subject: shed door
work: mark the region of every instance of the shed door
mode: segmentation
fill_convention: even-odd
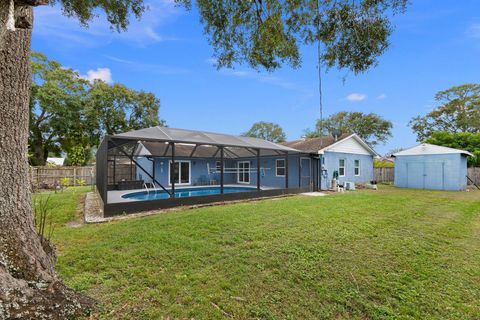
[[[425,162],[425,174],[424,172],[425,179],[425,189],[434,189],[443,190],[445,186],[444,183],[444,162]]]
[[[408,162],[406,163],[407,179],[407,188],[414,188],[423,189],[425,188],[424,177],[424,163],[420,162]]]

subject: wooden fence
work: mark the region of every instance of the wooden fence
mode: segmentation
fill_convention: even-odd
[[[471,167],[473,168],[468,168],[468,177],[473,180],[476,185],[480,185],[480,167]],[[469,186],[471,183],[472,185],[471,181],[468,181]]]
[[[33,188],[40,188],[51,187],[55,185],[59,185],[61,180],[64,178],[69,178],[69,184],[73,186],[80,184],[93,185],[95,182],[95,167],[92,166],[88,167],[75,167],[73,166],[57,167],[39,166],[37,167],[31,167],[31,180]]]
[[[394,180],[394,168],[374,168],[374,179],[378,182],[393,182]],[[471,167],[473,168],[468,168],[468,177],[473,180],[475,184],[480,185],[480,167]],[[468,181],[468,184],[471,185],[471,181]]]
[[[394,180],[394,168],[374,168],[374,180],[375,180],[380,183],[391,182],[395,181]]]

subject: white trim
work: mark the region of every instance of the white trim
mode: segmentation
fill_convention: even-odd
[[[361,160],[359,159],[354,159],[354,176],[360,176],[361,174]],[[356,161],[358,161],[358,174],[355,173],[355,171],[357,168],[357,166],[355,164]]]
[[[379,156],[379,154],[365,142],[356,134],[351,134],[343,139],[339,140],[332,144],[318,151],[318,154],[322,154],[326,151],[330,151],[328,150],[335,146],[336,146],[346,140],[353,138],[363,146],[371,155],[375,156]]]
[[[286,175],[286,170],[287,170],[286,166],[286,162],[284,158],[279,158],[281,159],[275,159],[275,176],[278,177],[285,177]],[[278,173],[277,169],[279,168],[283,168],[285,173],[283,175],[279,175],[276,173]],[[283,167],[279,167],[277,164],[278,161],[284,161],[284,165]]]
[[[237,183],[242,184],[250,184],[251,182],[251,174],[250,176],[251,165],[250,161],[237,161]],[[248,169],[248,182],[242,181],[240,181],[240,171],[239,164],[242,163],[247,163],[249,164]],[[244,173],[246,172],[241,172]]]
[[[346,159],[344,158],[339,158],[338,161],[338,171],[339,177],[345,177],[346,175],[346,168],[347,170]],[[344,171],[343,175],[340,174],[340,170],[341,166],[344,170]],[[340,161],[343,160],[344,162],[343,168],[341,165],[340,167]]]
[[[179,165],[179,183],[175,182],[175,186],[184,185],[191,185],[191,170],[192,172],[191,160],[175,160],[175,163],[189,163],[189,179],[188,183],[181,183],[181,165]],[[171,174],[172,160],[169,160],[168,163],[168,185],[171,186],[171,177],[170,179]]]

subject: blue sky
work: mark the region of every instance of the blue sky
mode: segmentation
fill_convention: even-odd
[[[226,69],[218,71],[212,64],[212,53],[195,10],[189,12],[175,7],[167,0],[153,0],[148,3],[150,8],[141,21],[133,21],[128,32],[119,34],[111,31],[103,19],[94,20],[88,29],[80,27],[76,20],[63,17],[58,7],[36,7],[32,49],[39,51],[90,78],[101,78],[107,81],[122,83],[132,88],[154,92],[161,100],[160,116],[172,127],[213,131],[234,134],[244,133],[256,121],[270,121],[280,124],[289,139],[298,139],[306,128],[312,128],[319,114],[315,47],[302,47],[302,66],[299,70],[286,67],[272,73],[258,72],[245,66],[239,66],[233,70]],[[404,15],[394,17],[395,31],[391,39],[391,48],[380,58],[379,65],[364,74],[356,76],[344,70],[329,70],[323,79],[324,111],[326,115],[345,110],[351,111],[374,112],[394,122],[393,136],[387,143],[376,148],[380,154],[395,148],[415,145],[415,138],[407,124],[413,116],[426,113],[435,107],[434,93],[461,83],[480,83],[480,4],[478,0],[450,1],[444,0],[417,0],[412,3]]]

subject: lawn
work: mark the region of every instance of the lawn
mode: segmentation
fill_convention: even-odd
[[[57,270],[68,285],[97,299],[102,305],[101,319],[223,319],[479,319],[480,312],[480,192],[440,192],[396,189],[383,186],[379,191],[361,191],[318,198],[301,196],[180,211],[123,221],[77,227],[63,225],[69,219],[75,219],[77,204],[84,189],[51,196],[61,198],[55,211],[59,216],[53,239],[59,250]]]

